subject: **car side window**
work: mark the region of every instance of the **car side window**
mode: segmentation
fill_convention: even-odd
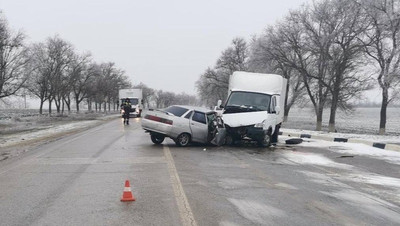
[[[192,120],[200,123],[206,124],[206,120],[205,113],[195,111],[193,115]]]
[[[190,119],[191,115],[192,115],[193,111],[190,111],[190,112],[186,114],[184,118],[189,119]]]

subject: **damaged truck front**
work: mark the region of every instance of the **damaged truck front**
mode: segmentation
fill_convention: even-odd
[[[237,141],[256,141],[261,147],[268,147],[273,143],[277,143],[280,126],[283,120],[283,113],[287,80],[280,75],[243,72],[234,72],[230,77],[228,98],[224,106],[221,105],[222,115],[225,127],[225,144],[231,144]]]

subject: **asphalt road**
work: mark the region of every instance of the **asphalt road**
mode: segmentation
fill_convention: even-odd
[[[196,145],[185,148],[176,147],[172,140],[166,139],[162,145],[153,145],[149,136],[140,128],[140,119],[131,119],[131,125],[123,126],[120,118],[97,127],[35,148],[19,157],[0,162],[0,225],[220,225],[224,226],[233,225],[400,225],[400,167],[390,161],[350,155],[342,155],[335,151],[338,146],[322,149],[299,147],[288,147],[281,143],[276,148],[264,149],[250,145],[216,147],[212,146]],[[129,180],[136,202],[120,202],[124,187],[125,180]]]

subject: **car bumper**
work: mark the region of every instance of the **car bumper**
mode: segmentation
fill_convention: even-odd
[[[174,138],[174,135],[172,131],[172,126],[168,124],[156,122],[151,120],[145,119],[143,117],[142,122],[142,128],[147,131],[152,132],[163,134],[166,136]]]

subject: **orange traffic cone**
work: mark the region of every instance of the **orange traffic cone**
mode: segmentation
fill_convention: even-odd
[[[126,180],[125,185],[125,186],[122,198],[121,199],[122,202],[133,201],[135,201],[136,200],[132,193],[130,185],[129,180]]]

